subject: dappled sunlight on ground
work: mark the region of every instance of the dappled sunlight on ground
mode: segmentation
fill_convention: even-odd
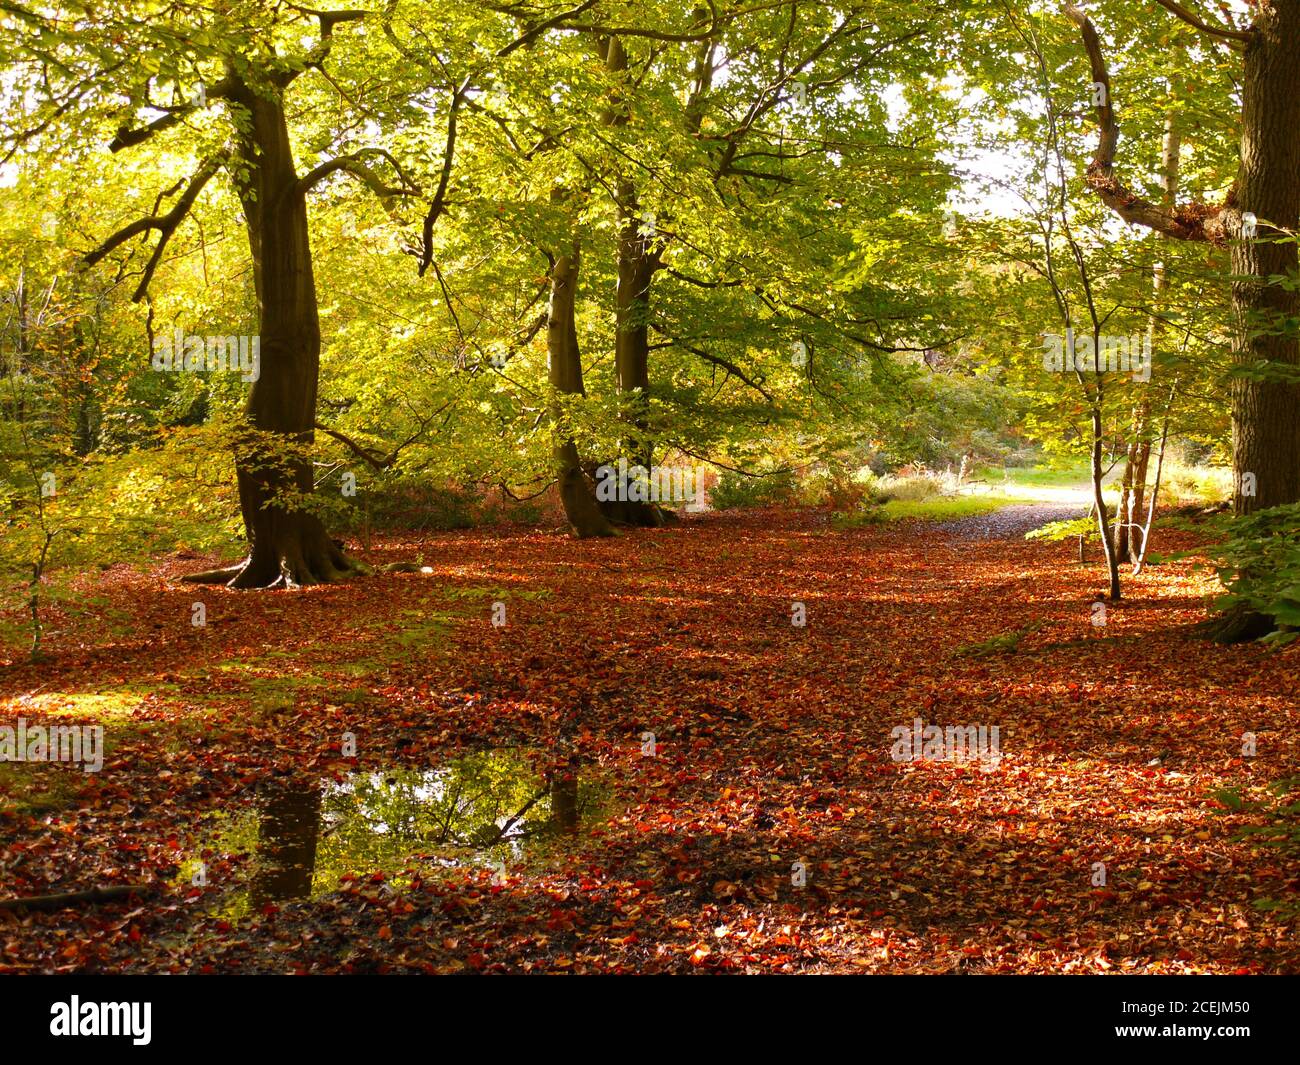
[[[833,532],[821,512],[762,511],[692,517],[684,525],[583,544],[548,532],[456,532],[370,553],[372,563],[419,555],[434,573],[388,574],[302,593],[236,593],[114,571],[98,587],[130,618],[114,636],[75,616],[50,626],[51,665],[11,667],[1,692],[4,718],[69,715],[115,728],[114,700],[131,700],[133,725],[111,744],[103,773],[73,781],[66,766],[12,766],[1,778],[0,894],[35,895],[111,883],[146,883],[155,896],[146,907],[100,906],[77,921],[39,913],[0,927],[0,968],[313,971],[606,970],[1294,972],[1300,955],[1288,930],[1250,904],[1296,891],[1296,864],[1229,839],[1242,818],[1215,813],[1214,789],[1268,784],[1298,764],[1297,653],[1206,645],[1189,633],[1212,583],[1187,562],[1149,568],[1095,626],[1101,567],[1074,562],[1074,545],[956,537],[946,528],[909,523]],[[203,824],[239,812],[245,836],[259,781],[399,781],[487,750],[536,752],[538,780],[557,781],[555,765],[574,766],[609,792],[580,835],[542,861],[448,862],[415,842],[371,868],[370,849],[330,850],[329,890],[311,898],[233,905],[249,889],[244,866]],[[893,761],[890,730],[915,722],[999,727],[998,761]],[[40,774],[68,776],[60,807],[25,807],[20,800]],[[207,627],[189,625],[193,600],[207,601]],[[1187,534],[1162,534],[1161,550],[1188,545]],[[1258,755],[1242,757],[1244,732],[1257,736]]]

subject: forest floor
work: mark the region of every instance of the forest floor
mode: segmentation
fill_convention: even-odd
[[[430,572],[386,575],[298,592],[244,593],[177,582],[206,561],[174,557],[143,573],[120,566],[83,580],[84,610],[50,619],[50,663],[4,670],[0,723],[101,723],[109,751],[98,774],[65,764],[0,765],[0,900],[121,884],[146,885],[138,897],[51,910],[0,910],[0,971],[1218,972],[1300,972],[1294,928],[1252,904],[1297,892],[1297,862],[1231,838],[1249,818],[1224,812],[1211,796],[1222,787],[1262,788],[1300,765],[1300,648],[1214,647],[1190,633],[1213,582],[1187,560],[1148,568],[1095,625],[1101,566],[1077,564],[1075,544],[1025,542],[1020,533],[1045,517],[1037,509],[953,528],[907,523],[837,532],[824,511],[725,512],[593,543],[535,530],[481,530],[391,539],[362,554],[371,563],[417,558]],[[923,724],[998,726],[998,759],[894,760],[891,730]],[[1160,552],[1191,544],[1188,533],[1161,533]],[[1256,735],[1257,755],[1242,757],[1245,732]],[[196,601],[205,604],[206,626],[191,625]]]

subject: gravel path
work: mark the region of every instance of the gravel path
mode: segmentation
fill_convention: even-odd
[[[941,524],[940,528],[950,539],[959,541],[1001,539],[1019,539],[1028,532],[1049,522],[1069,520],[1081,517],[1086,513],[1087,505],[1052,503],[1011,504],[998,510]]]

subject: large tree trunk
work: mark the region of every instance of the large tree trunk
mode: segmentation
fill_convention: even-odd
[[[548,317],[549,380],[556,393],[562,395],[581,395],[585,393],[576,326],[576,293],[580,259],[576,241],[572,249],[556,257],[551,276],[551,293]],[[555,459],[561,499],[574,536],[581,538],[613,535],[613,530],[599,508],[591,485],[582,469],[578,450],[567,428],[565,415],[558,403],[552,411]]]
[[[1300,304],[1292,284],[1271,283],[1268,278],[1293,277],[1298,261],[1294,242],[1274,243],[1280,229],[1294,232],[1300,217],[1300,38],[1300,0],[1275,0],[1255,7],[1255,39],[1246,46],[1244,58],[1241,156],[1236,188],[1236,208],[1258,218],[1257,240],[1245,233],[1232,247],[1233,301],[1237,319],[1236,366],[1253,371],[1251,377],[1237,377],[1232,384],[1232,407],[1236,513],[1240,515],[1300,499],[1300,387],[1293,381],[1300,355],[1292,321]]]
[[[622,444],[629,466],[651,468],[653,464],[653,444],[648,435],[650,286],[659,265],[654,225],[644,226],[635,183],[625,176],[617,181],[618,210],[615,357],[616,380],[628,429]],[[662,526],[666,520],[665,511],[653,502],[615,500],[599,502],[603,513],[613,521],[636,526]],[[598,44],[607,70],[616,74],[627,70],[627,53],[619,37],[609,37]],[[610,126],[625,126],[629,117],[626,102],[616,95],[603,112],[603,122]]]
[[[251,553],[229,582],[236,588],[294,587],[336,580],[356,568],[336,546],[318,517],[303,507],[314,488],[309,450],[313,442],[319,369],[320,333],[304,191],[298,185],[282,99],[242,86],[233,99],[249,111],[249,127],[242,138],[242,164],[248,167],[240,187],[252,259],[259,313],[260,375],[252,384],[246,408],[249,431],[237,444],[236,461],[241,509]]]
[[[1235,513],[1240,515],[1300,500],[1300,388],[1293,379],[1300,364],[1300,348],[1293,328],[1299,302],[1293,286],[1298,253],[1294,242],[1274,243],[1280,229],[1295,233],[1300,212],[1300,0],[1274,0],[1255,9],[1255,35],[1244,54],[1241,156],[1236,188],[1236,209],[1256,216],[1258,229],[1253,237],[1244,226],[1232,247],[1233,302],[1236,319],[1234,364],[1252,375],[1235,377],[1231,388]],[[1258,638],[1275,629],[1273,618],[1240,608],[1210,621],[1205,630],[1217,643],[1232,643]],[[1269,278],[1287,277],[1286,284],[1270,283]]]
[[[650,285],[659,264],[656,251],[652,247],[654,232],[646,232],[639,214],[635,189],[630,181],[620,182],[620,223],[617,258],[615,365],[618,388],[623,401],[628,430],[623,446],[630,466],[641,466],[649,470],[653,464],[653,444],[648,435],[649,379],[649,343]],[[600,503],[604,513],[615,521],[638,526],[661,526],[667,521],[665,510],[653,502],[612,501]]]

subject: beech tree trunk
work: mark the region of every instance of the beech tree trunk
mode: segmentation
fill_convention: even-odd
[[[556,257],[551,276],[551,292],[548,316],[549,381],[559,395],[585,395],[575,316],[580,259],[577,242],[570,250]],[[552,411],[555,457],[560,495],[573,534],[580,538],[613,535],[613,529],[599,508],[591,485],[582,469],[578,449],[569,432],[563,410],[558,403]]]
[[[659,264],[654,227],[642,218],[635,183],[626,177],[617,182],[619,221],[616,256],[617,284],[615,307],[615,366],[617,387],[624,404],[624,414],[629,428],[622,445],[629,466],[641,466],[648,470],[653,466],[653,445],[648,436],[650,286]],[[653,501],[600,501],[602,512],[610,519],[624,524],[653,527],[666,524],[665,511]],[[612,36],[598,43],[607,70],[618,74],[627,70],[627,55],[621,39]],[[609,126],[625,126],[629,117],[626,103],[616,96],[604,111],[603,120]]]
[[[650,286],[659,262],[652,245],[654,234],[647,231],[638,212],[635,188],[629,181],[620,185],[620,224],[617,255],[615,366],[618,389],[623,401],[629,431],[623,444],[629,466],[641,466],[649,470],[653,464],[653,445],[648,435]],[[613,520],[632,525],[654,527],[666,524],[665,510],[654,502],[612,501],[600,503],[603,512]]]
[[[1293,324],[1300,303],[1289,279],[1286,285],[1269,282],[1272,277],[1294,278],[1297,265],[1296,244],[1274,242],[1284,229],[1294,233],[1300,218],[1300,4],[1300,0],[1275,0],[1254,8],[1254,38],[1245,45],[1242,86],[1243,109],[1239,172],[1235,188],[1232,297],[1235,317],[1234,365],[1251,375],[1234,377],[1231,388],[1235,512],[1238,516],[1300,500],[1300,387],[1294,380],[1300,365],[1300,347]],[[1209,622],[1205,631],[1215,642],[1232,643],[1263,637],[1277,627],[1273,617],[1239,608]],[[1254,214],[1256,231],[1252,235],[1246,213]]]
[[[1294,289],[1267,279],[1293,276],[1298,262],[1296,244],[1273,242],[1281,228],[1295,232],[1300,211],[1300,0],[1273,0],[1254,9],[1255,38],[1245,47],[1242,89],[1243,111],[1240,166],[1236,186],[1236,208],[1257,218],[1255,239],[1239,226],[1232,249],[1233,300],[1237,321],[1234,361],[1238,368],[1256,371],[1251,377],[1237,377],[1231,384],[1235,487],[1234,508],[1239,515],[1300,500],[1300,387],[1295,382],[1300,353],[1293,321],[1300,303]]]
[[[236,463],[241,509],[251,553],[229,582],[236,588],[293,587],[337,580],[355,567],[335,544],[319,518],[301,507],[314,488],[309,450],[314,438],[320,347],[320,332],[304,191],[299,190],[282,100],[241,84],[232,98],[248,110],[250,125],[241,138],[242,164],[248,167],[240,187],[252,260],[259,314],[260,376],[251,386],[245,414],[251,431],[237,443]]]

